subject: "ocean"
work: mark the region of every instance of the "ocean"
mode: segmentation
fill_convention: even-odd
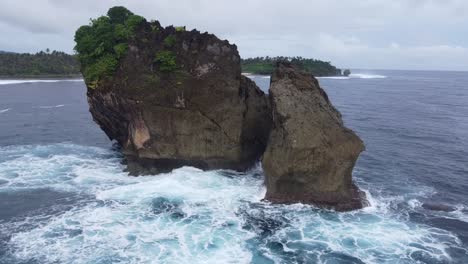
[[[207,171],[186,167],[155,176],[133,177],[126,175],[119,151],[93,121],[88,111],[85,85],[81,80],[47,81],[0,80],[0,264],[32,263],[325,263],[468,263],[468,72],[384,71],[354,70],[350,77],[318,78],[334,105],[341,111],[346,125],[357,133],[365,142],[366,151],[362,153],[354,170],[354,178],[358,186],[366,191],[371,206],[353,212],[339,213],[301,204],[274,205],[261,201],[265,193],[260,165],[244,173],[225,170]],[[251,76],[264,91],[268,90],[269,78],[265,76]],[[446,205],[450,210],[436,211],[425,205]]]

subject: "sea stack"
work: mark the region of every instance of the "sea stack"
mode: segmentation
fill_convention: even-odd
[[[318,81],[308,73],[302,71],[287,62],[278,62],[271,78],[269,94],[272,108],[273,126],[262,163],[265,175],[265,181],[267,189],[266,200],[276,203],[294,203],[299,202],[317,205],[321,207],[344,211],[362,208],[365,201],[365,196],[352,181],[352,170],[359,155],[365,148],[363,142],[354,132],[344,126],[340,113],[334,108],[325,92],[319,85]]]
[[[132,175],[155,174],[168,171],[183,166],[192,166],[204,169],[221,169],[246,170],[257,162],[265,150],[271,124],[269,102],[267,96],[249,79],[241,75],[240,57],[236,46],[211,34],[195,31],[186,31],[184,27],[162,27],[157,21],[151,22],[142,19],[134,25],[133,31],[124,44],[128,47],[111,74],[101,77],[96,81],[89,80],[87,74],[93,65],[82,69],[83,74],[87,80],[90,111],[93,117],[110,139],[118,142],[126,159],[128,170]],[[117,21],[109,11],[110,21]],[[124,27],[129,24],[128,19],[122,23]],[[116,53],[109,49],[111,55]],[[120,24],[114,26],[117,30]]]
[[[314,77],[309,73],[302,72],[287,62],[278,63],[271,80],[270,95],[264,94],[253,81],[241,74],[240,57],[236,46],[211,34],[174,26],[163,27],[156,21],[149,22],[123,7],[112,7],[108,14],[91,21],[90,25],[80,27],[75,34],[76,47],[86,85],[90,111],[95,121],[109,137],[120,145],[130,175],[153,175],[184,166],[192,166],[202,169],[228,169],[243,171],[255,165],[262,157],[267,191],[265,199],[275,203],[289,203],[302,202],[339,210],[348,210],[362,208],[364,196],[352,182],[352,171],[359,154],[365,149],[362,141],[350,130],[344,127],[340,113],[334,108]]]

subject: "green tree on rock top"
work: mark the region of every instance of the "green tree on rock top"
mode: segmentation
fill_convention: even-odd
[[[123,6],[117,6],[109,9],[106,16],[102,16],[96,19],[92,19],[89,25],[82,26],[75,32],[75,40],[76,44],[75,49],[79,60],[81,64],[83,74],[86,82],[90,88],[97,88],[100,82],[114,73],[118,66],[120,60],[126,53],[128,49],[128,40],[133,37],[136,27],[146,20],[142,17],[134,14]]]

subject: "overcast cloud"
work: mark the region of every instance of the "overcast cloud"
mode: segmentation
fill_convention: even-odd
[[[213,33],[238,45],[242,57],[281,55],[311,57],[331,61],[337,66],[345,68],[463,70],[468,70],[468,0],[362,0],[358,1],[340,0],[189,0],[124,0],[120,1],[102,0],[82,0],[78,1],[56,0],[0,0],[0,50],[23,52],[34,52],[47,48],[73,53],[73,33],[80,25],[87,24],[90,19],[106,13],[108,8],[117,5],[124,5],[135,13],[145,16],[148,20],[157,19],[164,25],[186,25],[190,29],[195,28]]]

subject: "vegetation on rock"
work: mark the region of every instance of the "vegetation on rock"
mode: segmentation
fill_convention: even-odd
[[[186,27],[184,26],[177,26],[176,28],[175,26],[176,32],[182,32],[186,31]]]
[[[115,71],[118,65],[119,60],[125,55],[128,49],[128,41],[134,36],[135,28],[146,19],[142,17],[134,14],[124,7],[119,6],[108,9],[107,16],[102,16],[96,19],[92,19],[89,25],[82,26],[75,32],[75,39],[76,45],[75,47],[85,80],[89,87],[96,88],[100,81],[112,75]]]
[[[271,75],[275,66],[276,62],[281,61],[287,61],[303,70],[311,73],[315,76],[334,76],[341,75],[341,70],[334,66],[329,62],[314,59],[310,59],[299,57],[270,57],[261,57],[242,59],[241,62],[242,71],[255,74],[262,74]]]
[[[171,72],[175,71],[178,67],[176,61],[176,57],[174,53],[175,52],[163,50],[158,52],[155,57],[154,62],[156,62],[159,66],[160,71],[165,72]]]
[[[169,48],[173,46],[175,44],[176,40],[176,39],[175,35],[171,35],[167,36],[164,40],[164,45]]]
[[[35,54],[24,53],[0,52],[0,76],[21,76],[25,77],[42,76],[50,76],[79,75],[79,64],[75,57],[75,56],[67,54],[63,52],[55,51],[50,52],[48,49],[45,51],[41,51]]]

